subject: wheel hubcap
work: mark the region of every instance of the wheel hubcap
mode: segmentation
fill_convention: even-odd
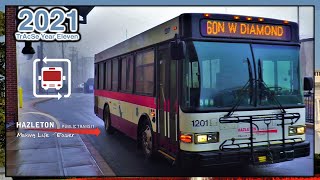
[[[147,124],[146,127],[144,131],[143,132],[142,137],[142,141],[144,149],[147,154],[150,154],[152,149],[152,136],[150,127]]]

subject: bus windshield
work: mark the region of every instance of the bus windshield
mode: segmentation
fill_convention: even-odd
[[[303,105],[303,97],[299,72],[299,46],[269,45],[242,43],[207,42],[197,41],[191,41],[187,43],[187,54],[186,59],[183,63],[183,91],[182,108],[196,110],[229,109],[233,107],[236,103],[239,103],[239,108],[250,108],[272,106],[278,106],[277,100],[283,107],[290,106]],[[253,81],[252,79],[261,80],[259,81]]]

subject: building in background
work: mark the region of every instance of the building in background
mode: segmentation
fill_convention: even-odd
[[[72,88],[78,88],[80,84],[84,83],[85,82],[90,78],[93,78],[94,76],[94,58],[92,57],[78,57],[78,55],[73,54],[72,58],[71,56],[70,58],[72,65]]]
[[[315,81],[316,85],[319,84],[320,84],[320,69],[316,69],[315,72]]]
[[[300,49],[300,59],[301,67],[302,77],[313,77],[314,73],[314,38],[308,38],[306,39],[302,39],[300,40],[301,44]]]

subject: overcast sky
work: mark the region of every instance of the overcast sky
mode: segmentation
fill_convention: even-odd
[[[93,57],[97,53],[122,41],[160,24],[183,13],[214,13],[231,14],[256,16],[287,20],[297,22],[298,20],[298,8],[294,6],[286,7],[267,6],[253,7],[254,6],[248,7],[243,6],[239,7],[221,7],[223,6],[215,7],[214,6],[208,7],[193,7],[189,6],[179,7],[117,7],[96,7],[89,13],[87,21],[88,23],[80,26],[80,31],[82,39],[79,43],[70,43],[71,46],[79,47],[80,55]],[[312,38],[314,29],[313,25],[314,11],[313,7],[300,7],[299,9],[300,39]],[[0,41],[4,41],[4,37],[0,37]],[[0,6],[0,10],[4,10],[3,6]]]
[[[77,45],[79,48],[80,54],[84,56],[91,56],[126,39],[131,37],[171,19],[183,13],[210,13],[231,14],[255,16],[287,20],[291,21],[298,22],[298,8],[293,6],[289,7],[242,7],[188,7],[183,7],[95,7],[88,16],[87,23],[86,25],[80,25],[81,41]],[[311,38],[313,37],[314,8],[310,6],[311,7],[300,7],[299,9],[300,39]]]

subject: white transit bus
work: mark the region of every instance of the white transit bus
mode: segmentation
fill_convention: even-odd
[[[137,140],[147,158],[158,153],[175,162],[185,165],[193,165],[206,166],[238,163],[261,164],[282,162],[310,155],[310,143],[306,141],[305,110],[303,95],[303,79],[300,74],[298,25],[294,22],[265,18],[218,14],[195,14],[191,13],[181,15],[103,51],[95,55],[95,70],[94,111],[104,122],[107,133],[111,134],[116,129]],[[311,82],[305,79],[305,87],[311,87]]]

